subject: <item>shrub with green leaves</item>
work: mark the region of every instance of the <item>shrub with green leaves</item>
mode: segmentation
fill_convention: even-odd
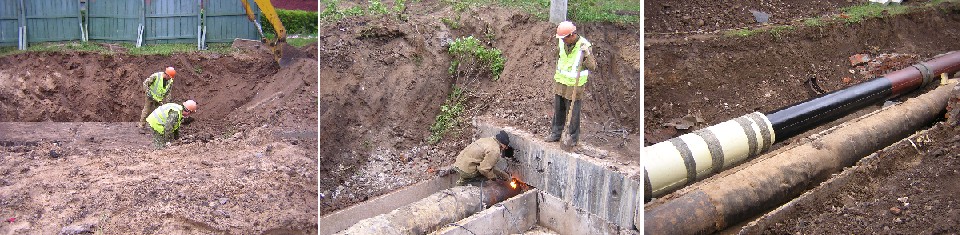
[[[370,4],[366,10],[372,14],[379,15],[387,14],[389,12],[386,7],[382,3],[380,0],[369,0],[369,4]]]
[[[453,89],[440,109],[440,113],[436,116],[435,123],[430,128],[431,134],[427,140],[429,144],[436,144],[448,131],[459,123],[460,114],[464,111],[464,102],[466,98],[463,93],[462,89],[454,85]]]
[[[459,75],[459,72],[463,72],[467,75],[478,75],[484,69],[489,69],[493,80],[498,80],[500,75],[504,68],[505,60],[500,50],[495,48],[488,48],[480,43],[480,41],[472,36],[455,39],[450,45],[448,51],[453,57],[449,71],[450,73]],[[468,71],[460,71],[465,68]]]
[[[326,18],[335,18],[338,20],[344,16],[343,13],[337,11],[335,1],[329,1],[326,9],[321,13],[298,10],[287,10],[277,9],[277,13],[288,34],[317,34],[318,30],[317,19],[322,15]],[[276,35],[276,33],[272,25],[268,23],[262,23],[264,33]],[[268,22],[265,16],[261,15],[261,22]],[[333,8],[328,4],[333,3]]]

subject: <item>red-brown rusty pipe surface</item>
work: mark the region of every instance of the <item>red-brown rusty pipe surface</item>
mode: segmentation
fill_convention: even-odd
[[[416,202],[403,206],[389,213],[362,220],[337,234],[425,234],[436,230],[446,225],[466,218],[489,207],[526,191],[525,184],[520,183],[523,187],[514,188],[509,185],[510,181],[488,182],[482,183],[482,187],[470,186],[463,186],[447,189],[429,196]]]
[[[525,191],[520,188],[515,189],[508,184],[512,181],[496,181],[492,182],[483,184],[482,196],[487,207],[503,201],[507,199],[511,198]]]
[[[891,96],[895,97],[911,91],[920,87],[930,82],[931,80],[936,79],[939,74],[946,73],[953,73],[960,70],[960,52],[954,51],[939,56],[926,62],[922,62],[913,66],[886,74],[883,77],[890,81],[892,85],[892,92]]]

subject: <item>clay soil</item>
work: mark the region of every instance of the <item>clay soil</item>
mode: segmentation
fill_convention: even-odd
[[[827,92],[846,87],[870,79],[851,64],[849,57],[856,54],[878,55],[888,53],[909,55],[897,63],[908,64],[929,59],[936,55],[960,48],[960,13],[960,4],[943,3],[918,12],[867,20],[857,23],[834,22],[819,26],[806,26],[801,19],[840,13],[839,7],[865,3],[867,1],[812,1],[808,2],[774,1],[772,5],[765,1],[725,1],[723,6],[710,5],[706,2],[685,4],[680,1],[645,2],[646,20],[644,82],[644,106],[645,146],[753,112],[765,113],[814,97],[818,94],[809,83],[813,78]],[[831,201],[815,202],[789,223],[770,233],[834,233],[838,231],[857,234],[886,233],[920,234],[941,231],[957,232],[956,227],[934,225],[956,220],[955,213],[949,214],[954,200],[947,199],[953,192],[949,174],[960,165],[949,157],[957,145],[954,130],[935,130],[931,136],[936,144],[925,145],[919,155],[911,147],[892,157],[914,159],[937,158],[936,163],[918,160],[919,164],[908,167],[885,166],[876,172],[895,172],[901,168],[907,172],[892,174],[871,173],[865,182],[877,182],[851,192],[838,192],[838,195],[854,195],[842,203],[843,210],[850,212],[829,213]],[[795,28],[777,33],[763,32],[749,37],[727,36],[722,32],[706,33],[664,33],[670,31],[712,31],[749,26],[754,29],[773,27],[751,23],[753,17],[747,10],[754,7],[765,7],[766,12],[774,12],[772,22],[782,25],[789,24]],[[897,221],[887,211],[894,205],[888,201],[908,195],[912,207],[915,197],[940,211],[922,211],[923,206]],[[701,21],[723,23],[697,27],[684,22]],[[674,126],[679,123],[693,124],[691,128],[682,131]],[[782,146],[811,133],[807,132],[777,145]],[[915,221],[909,226],[892,226],[903,221]],[[916,92],[894,100],[895,102],[920,93]],[[927,1],[915,1],[908,4],[923,4]],[[677,17],[677,10],[688,17]],[[878,109],[879,105],[867,109]]]
[[[316,233],[317,99],[316,44],[301,48],[314,59],[298,59],[289,67],[279,68],[272,60],[272,56],[261,50],[238,50],[231,54],[202,52],[164,56],[133,56],[122,53],[104,54],[81,52],[32,52],[0,57],[0,126],[7,128],[0,131],[0,215],[3,219],[0,234],[102,233],[113,234],[305,234]],[[179,69],[168,101],[177,103],[191,98],[199,103],[199,112],[192,116],[196,121],[181,128],[181,138],[163,150],[153,150],[148,134],[139,133],[135,125],[143,105],[142,80],[168,65]],[[43,126],[76,126],[61,131]],[[54,133],[59,138],[45,138],[40,133]],[[17,126],[32,126],[33,130],[23,130]]]
[[[437,171],[452,164],[458,152],[477,137],[471,120],[482,117],[546,137],[553,105],[552,76],[557,57],[557,40],[553,35],[556,26],[518,10],[496,6],[470,6],[463,12],[456,12],[449,2],[428,0],[407,3],[406,18],[401,20],[395,15],[349,18],[333,23],[320,23],[320,114],[321,118],[320,163],[320,216],[434,176]],[[590,154],[639,167],[640,129],[640,48],[638,24],[585,23],[578,25],[578,31],[593,43],[600,70],[592,71],[583,104],[580,144],[601,149]],[[448,73],[451,59],[446,46],[454,39],[473,35],[486,45],[501,49],[507,62],[499,80],[493,80],[488,71],[457,76]],[[464,113],[459,118],[460,123],[438,143],[431,145],[426,142],[441,106],[452,89],[452,84],[463,88],[467,96]],[[441,18],[458,19],[462,26],[453,28],[441,22]],[[343,2],[339,8],[349,8],[357,3]]]

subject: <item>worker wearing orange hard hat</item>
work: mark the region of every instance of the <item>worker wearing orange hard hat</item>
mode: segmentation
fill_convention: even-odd
[[[192,100],[187,100],[181,104],[173,103],[168,103],[160,106],[153,111],[146,119],[146,121],[154,132],[154,144],[157,149],[161,148],[167,143],[178,137],[181,124],[188,124],[184,120],[187,116],[197,111],[197,103]]]
[[[558,40],[558,53],[559,57],[554,75],[554,114],[551,124],[550,132],[544,141],[551,142],[559,141],[564,130],[564,125],[569,121],[567,132],[570,141],[569,145],[575,145],[579,137],[579,126],[582,95],[590,70],[595,70],[597,66],[596,60],[591,53],[591,43],[576,32],[576,27],[572,22],[564,21],[558,25],[555,36]]]
[[[142,87],[145,91],[145,103],[138,122],[138,127],[143,128],[147,117],[150,113],[150,112],[159,107],[163,100],[168,96],[170,87],[176,74],[176,70],[172,67],[168,67],[163,71],[154,73],[143,82]]]

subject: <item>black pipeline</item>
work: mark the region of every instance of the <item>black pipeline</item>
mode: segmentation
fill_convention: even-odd
[[[749,114],[700,130],[671,139],[645,148],[641,160],[644,164],[645,201],[661,196],[740,163],[767,150],[774,142],[784,140],[860,109],[909,92],[926,85],[940,74],[946,73],[950,74],[960,70],[960,52],[951,52],[927,61],[911,66],[845,89],[835,91],[764,114],[757,112]]]

